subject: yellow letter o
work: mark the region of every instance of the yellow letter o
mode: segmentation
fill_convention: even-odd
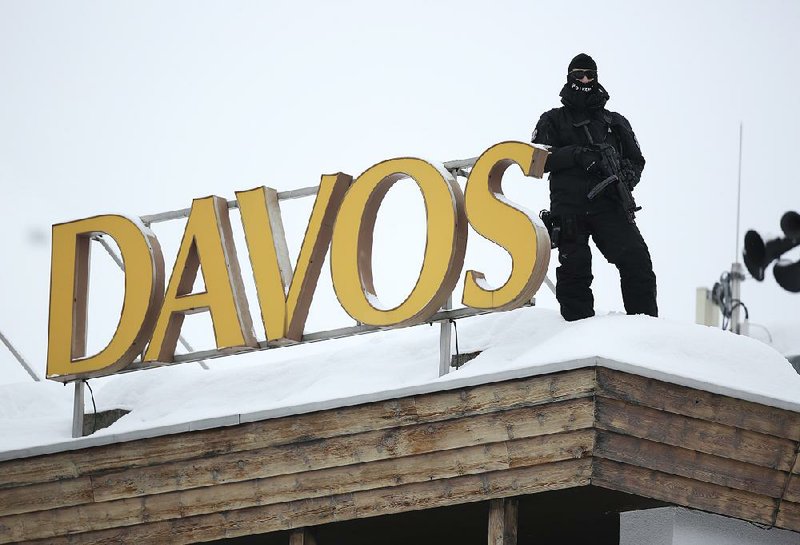
[[[345,196],[334,227],[331,252],[331,267],[333,283],[338,300],[347,313],[358,322],[376,326],[398,326],[421,322],[441,308],[458,281],[466,250],[467,226],[463,195],[454,177],[442,168],[417,158],[398,158],[379,163],[371,167],[358,177]],[[415,286],[405,300],[394,309],[381,309],[375,291],[372,274],[373,233],[378,211],[385,196],[394,183],[406,177],[414,179],[423,195],[427,220],[426,246],[421,270]]]

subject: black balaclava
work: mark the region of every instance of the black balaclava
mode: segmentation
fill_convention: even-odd
[[[564,105],[570,108],[578,110],[595,110],[602,109],[610,97],[608,93],[599,82],[597,77],[587,83],[583,83],[570,74],[575,69],[597,70],[597,66],[594,60],[588,55],[584,53],[580,53],[572,59],[568,67],[567,81],[560,93],[561,98]]]
[[[584,53],[580,53],[572,59],[568,67],[568,73],[575,69],[597,70],[596,62],[592,58],[592,57]]]

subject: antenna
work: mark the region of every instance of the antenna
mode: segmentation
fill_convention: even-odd
[[[739,261],[739,248],[740,226],[741,196],[742,163],[742,152],[743,130],[743,124],[740,120],[739,135],[739,148],[738,171],[737,207],[736,224],[736,234],[734,263]]]
[[[739,261],[739,244],[740,222],[741,198],[741,177],[743,124],[740,120],[739,135],[739,153],[738,176],[736,230],[736,247],[734,260],[729,275],[731,301],[732,305],[730,317],[730,330],[737,334],[742,334],[743,330],[741,320],[741,310],[743,306],[741,299],[741,282],[746,278],[744,274],[744,268]],[[745,309],[745,315],[747,320],[747,313]],[[744,330],[746,334],[746,321]]]

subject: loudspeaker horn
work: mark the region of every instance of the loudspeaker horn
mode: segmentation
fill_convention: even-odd
[[[800,261],[784,263],[779,262],[774,265],[773,272],[776,282],[783,288],[788,291],[796,293],[800,291]],[[796,244],[800,244],[799,240]]]
[[[780,226],[786,237],[796,240],[800,239],[800,214],[793,211],[787,211],[782,217],[780,221]]]
[[[769,264],[783,254],[796,246],[800,245],[800,237],[796,240],[789,238],[778,238],[772,239],[765,243],[760,235],[755,230],[748,230],[745,236],[743,256],[745,265],[752,276],[759,281],[763,281],[765,270]],[[795,226],[789,225],[790,230]],[[784,218],[789,214],[787,213]]]

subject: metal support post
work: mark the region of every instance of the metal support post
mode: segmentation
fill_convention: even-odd
[[[451,319],[448,318],[440,322],[440,344],[439,377],[443,376],[449,372],[451,366],[452,356],[451,346],[452,336],[452,328]],[[460,173],[466,175],[462,172],[458,172],[461,168],[474,166],[474,158],[466,161],[462,164],[455,162],[451,162],[451,164],[445,164],[455,180],[457,180]],[[448,298],[442,310],[451,310],[453,305],[452,292]]]
[[[451,348],[452,326],[450,319],[449,318],[440,322],[440,349],[439,376],[441,377],[449,372],[452,358]],[[444,310],[450,310],[452,307],[452,294],[447,300],[444,307]]]
[[[731,293],[731,305],[732,303],[730,331],[737,334],[741,334],[742,330],[741,309],[741,283],[745,278],[743,265],[737,261],[732,264],[730,273]]]
[[[76,380],[74,383],[73,418],[72,425],[72,438],[78,438],[83,436],[84,406],[84,399],[85,383],[81,380]]]

